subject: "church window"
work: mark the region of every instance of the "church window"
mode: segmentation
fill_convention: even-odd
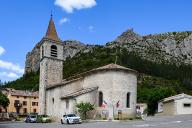
[[[130,92],[127,93],[126,103],[126,107],[129,108],[130,108]]]
[[[103,103],[103,94],[100,90],[99,95],[99,107],[101,107]]]
[[[52,45],[51,48],[51,57],[57,57],[57,46],[56,45]]]
[[[70,108],[69,107],[69,100],[66,100],[66,109]]]
[[[52,102],[54,105],[54,98],[52,98]]]
[[[44,47],[42,45],[42,59],[44,55]]]

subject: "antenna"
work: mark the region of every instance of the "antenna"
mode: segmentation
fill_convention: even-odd
[[[117,62],[117,47],[116,50],[116,54],[115,65]]]

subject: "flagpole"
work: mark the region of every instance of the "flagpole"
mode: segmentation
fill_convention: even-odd
[[[113,111],[113,120],[115,120],[114,113],[115,115],[114,110],[114,105],[112,103]]]

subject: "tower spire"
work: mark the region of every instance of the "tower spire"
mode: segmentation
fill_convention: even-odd
[[[51,12],[51,19],[53,17],[52,10]]]
[[[51,11],[51,16],[48,27],[45,37],[46,38],[51,39],[57,41],[61,41],[58,36],[57,33],[54,22],[52,16],[53,16]]]

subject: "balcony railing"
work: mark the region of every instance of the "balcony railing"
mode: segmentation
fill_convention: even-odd
[[[14,105],[16,107],[22,107],[22,104],[18,102],[15,102]]]

